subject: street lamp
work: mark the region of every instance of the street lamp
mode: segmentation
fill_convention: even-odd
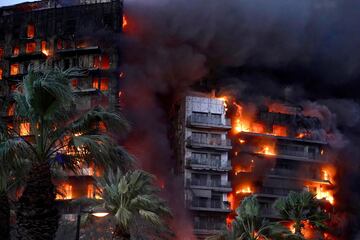
[[[81,214],[84,213],[88,213],[98,218],[101,218],[107,216],[109,213],[105,208],[101,207],[97,207],[91,210],[92,211],[82,210],[81,205],[77,214],[77,217],[76,234],[75,240],[79,240],[80,238],[80,232],[81,218]]]

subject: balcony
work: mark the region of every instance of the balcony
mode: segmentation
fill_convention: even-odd
[[[99,47],[97,46],[90,46],[88,47],[81,48],[79,47],[75,48],[59,49],[56,52],[57,54],[66,57],[64,56],[82,55],[93,54],[97,54],[101,52]]]
[[[319,182],[325,184],[329,184],[331,183],[327,180],[323,180],[321,174],[317,172],[302,171],[299,169],[295,170],[285,169],[272,169],[268,174],[269,177],[280,178],[296,179],[304,181],[309,180],[307,181],[312,181]]]
[[[192,137],[188,137],[186,142],[189,147],[198,148],[214,148],[220,150],[231,150],[232,148],[231,142],[230,139],[219,139],[213,138],[215,139],[210,138],[204,139],[200,139]]]
[[[260,211],[260,215],[263,217],[271,219],[279,219],[280,217],[278,213],[272,208],[267,207],[265,208],[261,208]]]
[[[200,200],[196,199],[187,202],[187,206],[192,210],[203,211],[222,212],[227,213],[231,212],[230,205],[230,203],[229,202],[225,202],[218,200],[214,199]]]
[[[193,179],[187,179],[186,182],[186,186],[191,188],[206,189],[210,189],[219,191],[224,192],[230,192],[232,191],[231,184],[230,182],[223,183],[220,181],[212,181],[210,180],[204,181]]]
[[[273,158],[286,159],[295,161],[308,162],[324,163],[326,160],[322,158],[321,159],[321,155],[317,155],[312,153],[310,153],[303,151],[294,151],[279,149],[275,147],[274,151],[275,155],[271,155],[262,153],[261,150],[262,150],[261,146],[251,145],[243,145],[241,149],[242,152],[258,154],[266,157]]]
[[[187,166],[193,169],[211,170],[218,171],[229,171],[232,169],[231,164],[228,160],[226,163],[227,164],[221,164],[221,160],[217,159],[216,160],[210,159],[194,159],[190,158],[186,160],[186,166]]]
[[[222,230],[226,229],[226,226],[225,221],[217,222],[204,220],[202,221],[198,221],[194,222],[194,233],[198,235],[213,235],[220,232]]]
[[[191,115],[187,118],[187,122],[188,126],[196,127],[201,128],[206,128],[221,129],[225,129],[229,130],[232,128],[230,119],[225,119],[225,123],[218,118],[216,118],[209,116],[199,116]]]
[[[300,192],[304,189],[292,189],[282,188],[266,187],[262,187],[260,191],[256,193],[257,195],[267,197],[272,197],[274,198],[287,196],[288,195],[290,191]]]
[[[25,61],[41,59],[45,60],[47,57],[48,56],[41,51],[35,51],[31,53],[22,53],[18,55],[14,56],[13,55],[11,56],[6,57],[6,59],[10,60],[12,62],[21,62]]]

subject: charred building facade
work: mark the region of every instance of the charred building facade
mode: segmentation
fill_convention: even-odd
[[[77,96],[76,103],[71,110],[81,112],[98,105],[115,110],[119,107],[119,102],[121,70],[120,66],[121,60],[120,48],[116,42],[121,36],[123,19],[122,10],[123,4],[121,0],[96,1],[73,1],[59,0],[57,1],[39,1],[0,8],[0,90],[4,115],[2,117],[10,126],[16,128],[23,137],[31,136],[30,124],[25,122],[21,123],[14,123],[12,118],[15,108],[12,98],[12,94],[16,89],[18,84],[31,68],[36,70],[46,67],[57,67],[65,70],[72,67],[80,69],[84,73],[70,80],[74,91]],[[93,184],[93,176],[101,173],[100,169],[96,169],[92,166],[85,166],[77,173],[69,173],[68,179],[58,182],[58,190],[63,193],[58,195],[59,201],[81,197],[97,197],[95,188]]]
[[[233,189],[231,199],[235,208],[242,198],[250,194],[256,194],[261,205],[261,212],[263,216],[272,219],[279,218],[273,209],[273,203],[277,198],[286,196],[291,191],[299,192],[306,190],[314,193],[318,199],[323,199],[330,204],[334,204],[334,199],[331,193],[333,170],[329,161],[327,152],[329,148],[327,142],[320,138],[321,127],[318,119],[313,117],[305,117],[302,113],[302,108],[291,105],[274,104],[269,107],[259,107],[251,120],[244,117],[244,113],[238,115],[233,126],[233,152],[232,163],[234,171],[232,175]]]

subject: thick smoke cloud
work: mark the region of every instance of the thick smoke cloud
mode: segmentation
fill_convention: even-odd
[[[320,116],[326,127],[336,133],[334,145],[344,152],[339,163],[339,185],[338,197],[342,200],[352,203],[360,196],[352,182],[359,179],[358,171],[360,152],[355,147],[360,140],[360,109],[358,96],[360,65],[360,2],[353,0],[344,1],[336,0],[278,0],[274,1],[264,0],[128,0],[124,2],[128,25],[125,30],[125,39],[120,43],[123,45],[125,78],[123,83],[127,113],[134,126],[134,130],[127,144],[140,160],[140,166],[159,176],[160,186],[163,180],[167,182],[168,200],[179,199],[182,194],[173,190],[181,189],[180,181],[174,178],[172,173],[176,165],[174,156],[169,139],[172,118],[176,112],[173,103],[184,95],[192,85],[203,79],[210,80],[216,89],[227,92],[231,91],[235,96],[256,101],[268,98],[281,99],[292,102],[301,102],[316,109],[312,113]],[[345,231],[349,240],[356,229],[355,224],[356,218],[348,218],[349,223]],[[189,229],[183,231],[184,235],[178,235],[178,239],[189,239],[191,230],[188,224]],[[345,214],[353,210],[341,205]],[[179,222],[186,223],[183,216]]]

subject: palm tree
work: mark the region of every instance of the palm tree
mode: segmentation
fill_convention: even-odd
[[[104,201],[104,207],[114,216],[116,224],[113,234],[113,239],[129,240],[132,237],[134,228],[139,228],[143,230],[140,226],[147,226],[147,229],[142,233],[149,237],[152,235],[152,239],[166,239],[163,233],[169,232],[164,223],[164,218],[170,217],[171,215],[170,211],[165,202],[157,196],[158,189],[153,184],[154,177],[146,172],[138,170],[130,171],[124,174],[121,170],[117,169],[115,172],[110,170],[104,177],[98,180],[98,184],[102,192],[102,196]],[[146,231],[150,230],[155,230],[155,234]]]
[[[102,166],[121,166],[126,160],[132,159],[123,149],[114,142],[108,133],[114,130],[122,132],[128,129],[128,124],[121,115],[107,111],[100,107],[96,107],[83,114],[78,114],[73,107],[75,98],[68,80],[74,75],[79,75],[78,71],[71,69],[64,71],[56,68],[42,71],[30,71],[18,87],[18,91],[13,95],[16,106],[14,118],[14,125],[8,128],[14,140],[9,148],[19,148],[18,155],[31,160],[31,168],[27,175],[25,189],[19,201],[16,213],[17,217],[17,231],[19,239],[53,239],[57,229],[59,217],[55,202],[56,192],[52,179],[52,169],[60,167],[73,170],[79,168],[81,163],[92,163]],[[106,125],[106,131],[98,126]]]
[[[21,184],[24,176],[27,169],[27,161],[22,159],[18,159],[17,152],[21,146],[20,144],[13,145],[12,143],[14,139],[9,138],[9,135],[3,123],[0,123],[0,236],[5,240],[10,239],[10,215],[11,207],[9,195],[17,190]],[[11,146],[15,146],[18,148],[11,148]]]
[[[291,191],[286,197],[280,198],[274,203],[274,208],[278,211],[280,216],[286,221],[293,223],[293,227],[295,232],[293,238],[298,239],[304,239],[303,236],[302,231],[305,227],[304,223],[307,222],[314,228],[322,231],[326,229],[326,223],[329,218],[327,214],[321,209],[321,205],[319,200],[317,200],[315,195],[307,191],[297,192]]]
[[[280,237],[289,233],[289,231],[277,223],[272,223],[265,219],[260,216],[260,206],[257,200],[256,196],[250,196],[243,199],[240,205],[236,210],[237,215],[232,222],[230,229],[223,232],[215,236],[207,238],[207,240],[260,240],[277,239]]]

